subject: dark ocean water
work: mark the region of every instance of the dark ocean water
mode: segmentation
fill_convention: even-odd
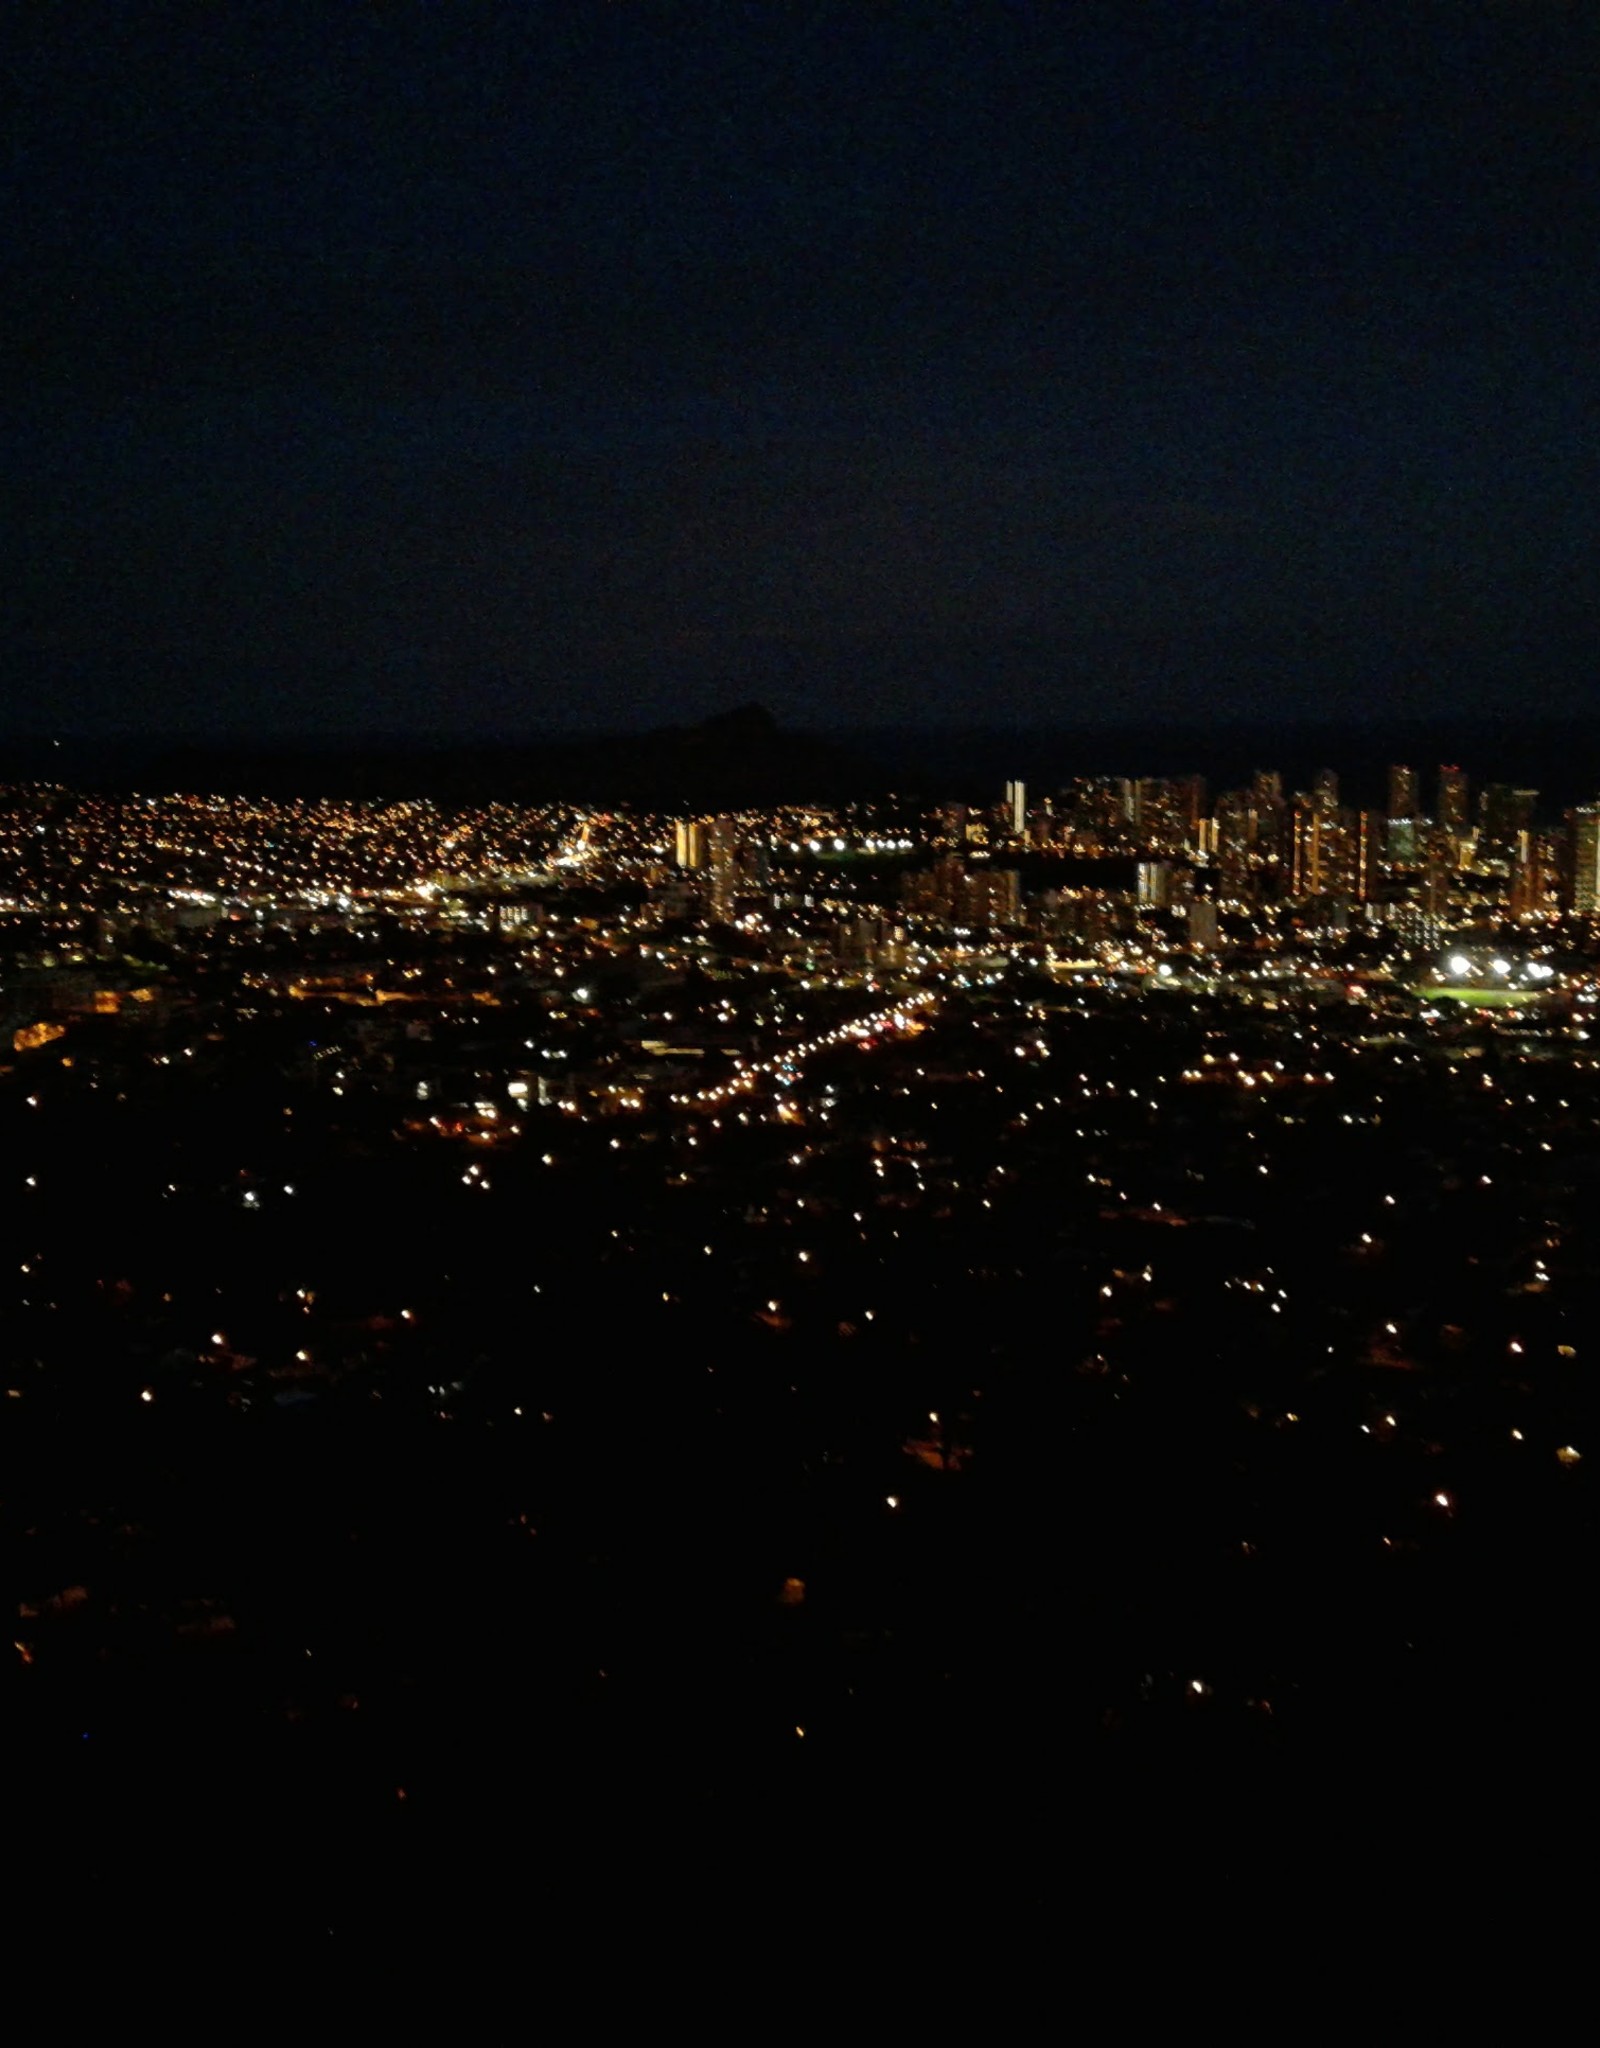
[[[900,725],[806,730],[805,738],[837,747],[861,764],[860,787],[996,802],[1005,779],[1021,777],[1035,796],[1047,795],[1072,776],[1202,774],[1214,790],[1244,784],[1258,768],[1281,770],[1287,789],[1308,786],[1317,769],[1335,769],[1346,801],[1382,807],[1389,763],[1405,763],[1419,770],[1424,808],[1431,806],[1438,763],[1464,766],[1475,790],[1486,782],[1507,782],[1540,790],[1542,814],[1600,797],[1600,723],[1596,721],[1238,725],[1233,723],[991,727]],[[337,785],[362,768],[382,762],[381,785],[445,791],[461,785],[463,764],[472,764],[471,785],[493,788],[497,762],[559,762],[567,747],[582,747],[589,770],[607,742],[590,731],[333,734],[264,730],[258,733],[0,736],[0,777],[123,790],[178,786],[184,768],[202,760],[219,787],[236,771],[244,787],[260,762],[273,762],[273,786],[284,786],[302,763],[308,792]],[[636,731],[615,736],[632,760],[649,738]],[[801,801],[814,792],[798,785],[786,794]],[[506,767],[507,793],[517,786],[513,768]]]
[[[1076,775],[1155,776],[1200,773],[1217,789],[1245,784],[1257,769],[1281,770],[1287,789],[1307,786],[1319,768],[1336,769],[1346,801],[1382,806],[1389,764],[1404,763],[1418,769],[1424,805],[1432,803],[1436,768],[1444,762],[1465,767],[1474,788],[1489,781],[1537,788],[1554,809],[1600,796],[1600,720],[1553,723],[1466,722],[1126,725],[1015,728],[881,728],[849,734],[854,748],[922,785],[970,788],[995,797],[1005,778],[1020,777],[1041,795]]]

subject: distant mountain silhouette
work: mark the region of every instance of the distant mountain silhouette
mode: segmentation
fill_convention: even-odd
[[[1382,804],[1389,762],[1408,762],[1422,772],[1427,790],[1439,761],[1460,761],[1478,787],[1492,779],[1537,787],[1549,816],[1568,803],[1592,801],[1600,781],[1600,721],[1565,718],[1418,720],[1276,723],[1220,718],[1208,723],[1147,722],[955,727],[910,722],[827,735],[783,729],[761,705],[749,704],[708,719],[633,733],[456,738],[442,733],[290,738],[178,740],[160,734],[64,738],[0,736],[0,781],[62,782],[109,791],[189,790],[225,794],[561,799],[702,810],[786,801],[821,802],[894,790],[941,800],[994,801],[1006,778],[1021,776],[1033,795],[1050,795],[1072,776],[1202,773],[1216,789],[1240,785],[1260,766],[1283,769],[1291,788],[1305,786],[1319,766],[1338,768],[1347,801]]]
[[[689,726],[670,726],[640,734],[442,747],[392,742],[253,746],[177,745],[145,758],[137,771],[144,787],[216,794],[365,796],[431,796],[446,800],[492,798],[630,803],[661,809],[734,808],[785,802],[828,801],[868,794],[885,786],[882,769],[843,746],[805,733],[782,730],[764,708],[753,703]]]

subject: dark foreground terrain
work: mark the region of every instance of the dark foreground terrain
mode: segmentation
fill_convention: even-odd
[[[582,1123],[531,1111],[520,1143],[478,1153],[442,1137],[402,1139],[383,1099],[336,1097],[274,1066],[269,1024],[239,1023],[134,1094],[114,1087],[118,1054],[14,1071],[2,1105],[21,1221],[3,1435],[4,1596],[15,1618],[3,1702],[43,1915],[245,1913],[300,1932],[468,1921],[619,1886],[666,1913],[697,1883],[732,1901],[985,1895],[1043,1909],[1111,1843],[1135,1858],[1199,1805],[1206,1842],[1310,1810],[1377,1815],[1577,1798],[1592,1765],[1589,1578],[1597,1318],[1593,1147],[1600,1073],[1581,1047],[1485,1020],[1423,1046],[1376,1035],[1345,1042],[1310,1018],[1104,995],[1020,1015],[974,994],[917,1037],[822,1058],[777,1120],[666,1113]]]

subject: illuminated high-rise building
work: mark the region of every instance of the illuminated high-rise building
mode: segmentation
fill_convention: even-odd
[[[1425,828],[1415,816],[1392,816],[1387,821],[1385,832],[1385,854],[1390,865],[1399,868],[1411,868],[1419,862],[1426,833]]]
[[[1550,841],[1526,828],[1519,833],[1510,869],[1509,909],[1513,917],[1522,918],[1541,915],[1549,908],[1552,862]]]
[[[1356,813],[1347,833],[1349,848],[1349,893],[1361,904],[1371,903],[1376,897],[1382,838],[1382,822],[1377,813],[1364,809]]]
[[[1061,892],[1051,920],[1054,937],[1071,943],[1076,948],[1094,945],[1108,938],[1116,928],[1118,911],[1111,897],[1104,892],[1095,890]]]
[[[1312,798],[1297,797],[1291,814],[1290,833],[1290,894],[1299,898],[1321,894],[1325,884],[1324,870],[1326,821],[1322,809]]]
[[[1419,904],[1425,918],[1435,925],[1442,923],[1449,913],[1451,878],[1455,866],[1447,847],[1436,838],[1427,845],[1424,857],[1423,877],[1419,894]]]
[[[1485,785],[1479,800],[1479,854],[1509,863],[1515,857],[1520,836],[1531,828],[1538,791],[1497,783]]]
[[[695,820],[678,820],[675,826],[675,860],[679,869],[698,870],[705,865],[705,843],[701,824]]]
[[[1020,877],[1017,869],[975,868],[966,875],[962,895],[963,922],[974,926],[1015,925],[1021,914]]]
[[[705,862],[709,877],[708,910],[713,922],[726,923],[731,921],[734,898],[741,880],[738,859],[738,834],[735,820],[729,817],[719,817],[710,821],[704,830]]]
[[[1019,872],[1016,868],[967,867],[958,856],[947,856],[925,871],[908,873],[900,879],[900,901],[909,910],[934,917],[958,929],[1017,924],[1022,910]]]
[[[1290,894],[1297,898],[1324,896],[1368,902],[1375,893],[1380,827],[1376,813],[1329,806],[1323,792],[1297,796],[1291,815],[1290,844]]]
[[[1236,900],[1253,898],[1259,818],[1250,790],[1225,791],[1219,796],[1214,821],[1216,829],[1214,852],[1224,883],[1224,894]]]
[[[1020,780],[1010,780],[1005,783],[1004,802],[1008,827],[1013,836],[1022,837],[1026,829],[1027,808],[1025,783]]]
[[[1176,778],[1143,778],[1134,785],[1134,825],[1140,842],[1156,854],[1175,853],[1193,841],[1204,802],[1204,780],[1196,775]]]
[[[1125,778],[1103,777],[1076,778],[1063,789],[1061,806],[1068,837],[1097,848],[1115,847],[1126,842],[1133,809],[1132,785]]]
[[[1291,861],[1292,813],[1284,798],[1281,772],[1274,770],[1257,770],[1252,780],[1252,807],[1255,813],[1254,846],[1266,868],[1287,867]]]
[[[899,900],[909,911],[951,921],[964,877],[964,866],[959,856],[947,854],[927,869],[909,871],[901,876],[899,884]]]
[[[1468,778],[1465,770],[1455,765],[1440,765],[1438,776],[1437,822],[1447,832],[1456,837],[1465,834],[1468,826]]]
[[[1571,907],[1581,915],[1593,916],[1600,912],[1600,801],[1579,807],[1574,811],[1572,837],[1573,867]]]
[[[1418,777],[1415,769],[1408,766],[1395,764],[1390,766],[1388,773],[1388,792],[1387,817],[1391,820],[1414,820],[1418,814],[1419,796]]]

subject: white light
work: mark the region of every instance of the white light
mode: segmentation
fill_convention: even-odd
[[[1464,978],[1472,973],[1472,963],[1468,957],[1460,953],[1455,953],[1448,958],[1447,965],[1452,974]]]

